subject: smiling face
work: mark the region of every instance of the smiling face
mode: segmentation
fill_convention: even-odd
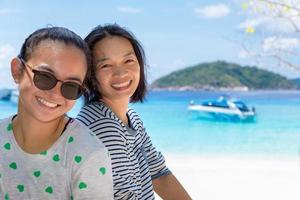
[[[19,60],[12,62],[12,69],[14,78],[19,87],[19,113],[43,122],[48,122],[59,118],[71,109],[75,102],[74,100],[69,100],[63,97],[60,90],[62,82],[58,82],[55,87],[49,90],[41,90],[36,88],[32,80],[33,78],[33,73],[29,68],[25,68]],[[87,65],[84,53],[80,50],[72,45],[67,45],[62,42],[47,40],[43,41],[35,48],[30,57],[25,63],[36,70],[49,72],[55,76],[59,80],[66,81],[70,81],[82,84],[87,70]],[[18,77],[16,71],[16,70],[23,71]]]
[[[98,89],[102,96],[101,100],[111,105],[111,102],[117,102],[129,103],[130,98],[134,93],[139,83],[140,77],[140,66],[131,43],[126,39],[122,37],[115,36],[111,36],[105,38],[98,42],[96,44],[93,51],[93,55],[94,65],[96,73],[96,77],[98,84]]]

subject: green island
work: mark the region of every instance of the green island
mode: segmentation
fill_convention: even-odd
[[[154,90],[235,90],[239,91],[258,90],[291,90],[300,89],[300,78],[291,80],[281,75],[253,66],[243,66],[233,63],[222,61],[217,61],[215,62],[203,63],[183,69],[175,71],[156,80],[149,87]]]

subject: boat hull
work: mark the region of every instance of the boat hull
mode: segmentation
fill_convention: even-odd
[[[214,118],[215,119],[227,121],[247,121],[251,122],[256,120],[256,116],[255,112],[251,111],[247,111],[243,112],[236,108],[232,108],[218,107],[213,106],[195,105],[190,105],[188,108],[188,110],[198,113],[202,113],[210,116]]]

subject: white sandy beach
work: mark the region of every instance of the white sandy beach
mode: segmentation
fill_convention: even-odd
[[[252,158],[225,157],[194,155],[182,155],[166,154],[165,156],[168,165],[190,194],[194,200],[206,200],[300,200],[300,158],[296,156],[293,158],[280,158],[272,159],[256,158],[250,157]]]

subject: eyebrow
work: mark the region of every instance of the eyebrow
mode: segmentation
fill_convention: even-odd
[[[135,55],[134,51],[131,51],[129,52],[122,57],[125,57],[131,55]]]
[[[107,60],[111,60],[109,58],[103,57],[105,58],[97,59],[96,60],[95,64],[98,64]],[[131,55],[135,55],[134,51],[129,51],[129,52],[123,55],[123,57],[126,57]]]
[[[46,71],[49,72],[55,76],[55,79],[56,77],[57,79],[56,74],[51,68],[48,67],[50,66],[45,65],[41,65],[37,67],[39,68],[37,69],[41,69]],[[70,81],[68,80],[77,81],[81,83],[83,82],[82,80],[76,77],[67,77],[66,80]]]

